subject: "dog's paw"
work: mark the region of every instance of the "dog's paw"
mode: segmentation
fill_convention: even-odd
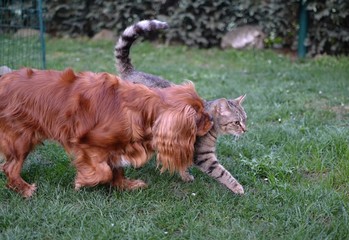
[[[77,184],[76,182],[74,187],[75,191],[79,191],[81,189],[82,185],[78,183]]]
[[[193,179],[195,179],[193,175],[190,174],[188,170],[184,171],[179,172],[181,179],[185,182],[191,182],[195,180]]]
[[[11,189],[18,193],[23,197],[25,198],[29,198],[32,197],[36,190],[37,189],[36,184],[29,184],[22,179],[20,178],[21,179],[17,179],[6,184],[7,189]]]
[[[28,184],[25,189],[24,189],[20,192],[23,197],[25,198],[29,198],[33,196],[36,190],[37,189],[36,184]]]
[[[123,183],[117,186],[117,187],[122,190],[130,190],[143,189],[147,187],[148,186],[144,181],[137,179],[123,179],[122,182]]]

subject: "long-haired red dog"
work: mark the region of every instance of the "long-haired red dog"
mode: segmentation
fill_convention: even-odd
[[[46,139],[58,141],[75,159],[74,164],[77,170],[77,175],[75,181],[75,188],[100,184],[110,184],[121,189],[134,189],[147,186],[142,180],[130,180],[124,177],[123,167],[125,163],[138,167],[147,162],[156,151],[158,161],[162,166],[162,170],[177,171],[182,171],[192,164],[195,137],[203,135],[213,126],[210,117],[204,110],[203,102],[196,92],[193,85],[189,83],[164,89],[151,89],[144,86],[123,81],[111,74],[86,72],[74,73],[70,68],[64,71],[38,70],[24,68],[7,74],[0,78],[0,151],[4,154],[5,162],[1,167],[7,177],[7,187],[16,191],[25,197],[31,197],[36,189],[35,184],[27,184],[20,175],[24,160],[35,145]]]

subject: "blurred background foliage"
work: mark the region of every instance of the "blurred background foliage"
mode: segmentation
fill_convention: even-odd
[[[128,26],[140,20],[156,18],[170,23],[170,29],[163,33],[162,39],[169,43],[183,43],[190,46],[205,47],[219,46],[220,40],[227,31],[246,24],[259,25],[267,35],[265,42],[267,47],[279,47],[292,49],[296,48],[298,29],[298,22],[299,0],[212,0],[134,0],[130,1],[116,0],[51,0],[44,3],[46,19],[46,29],[48,33],[57,36],[87,36],[91,37],[103,29],[110,29],[118,35]],[[324,54],[349,54],[349,0],[308,0],[307,5],[309,25],[306,43],[309,55]]]

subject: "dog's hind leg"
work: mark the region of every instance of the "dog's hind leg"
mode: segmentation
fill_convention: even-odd
[[[1,132],[0,135],[0,148],[5,157],[5,162],[2,166],[2,169],[7,177],[7,187],[19,193],[26,198],[31,197],[34,193],[36,189],[36,184],[29,184],[23,180],[20,174],[24,163],[25,159],[32,148],[33,144],[28,138],[23,137],[23,135],[13,139],[13,135],[10,139],[5,133]]]
[[[94,149],[92,147],[87,149],[78,149],[76,156],[75,165],[77,169],[77,175],[75,181],[75,189],[78,190],[82,187],[87,186],[95,186],[99,184],[104,184],[109,183],[112,179],[112,171],[110,167],[107,162],[108,156],[106,152]]]
[[[111,183],[111,185],[116,187],[121,190],[134,190],[147,187],[147,185],[144,181],[137,179],[129,179],[125,178],[124,173],[124,169],[121,167],[115,167],[111,170],[113,170],[113,179]]]

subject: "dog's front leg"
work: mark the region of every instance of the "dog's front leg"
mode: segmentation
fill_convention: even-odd
[[[87,149],[79,150],[75,161],[75,165],[77,169],[77,175],[75,181],[75,189],[78,190],[82,187],[87,186],[95,186],[99,184],[104,184],[109,183],[112,179],[113,174],[111,169],[107,162],[108,154],[97,150],[92,148]]]

